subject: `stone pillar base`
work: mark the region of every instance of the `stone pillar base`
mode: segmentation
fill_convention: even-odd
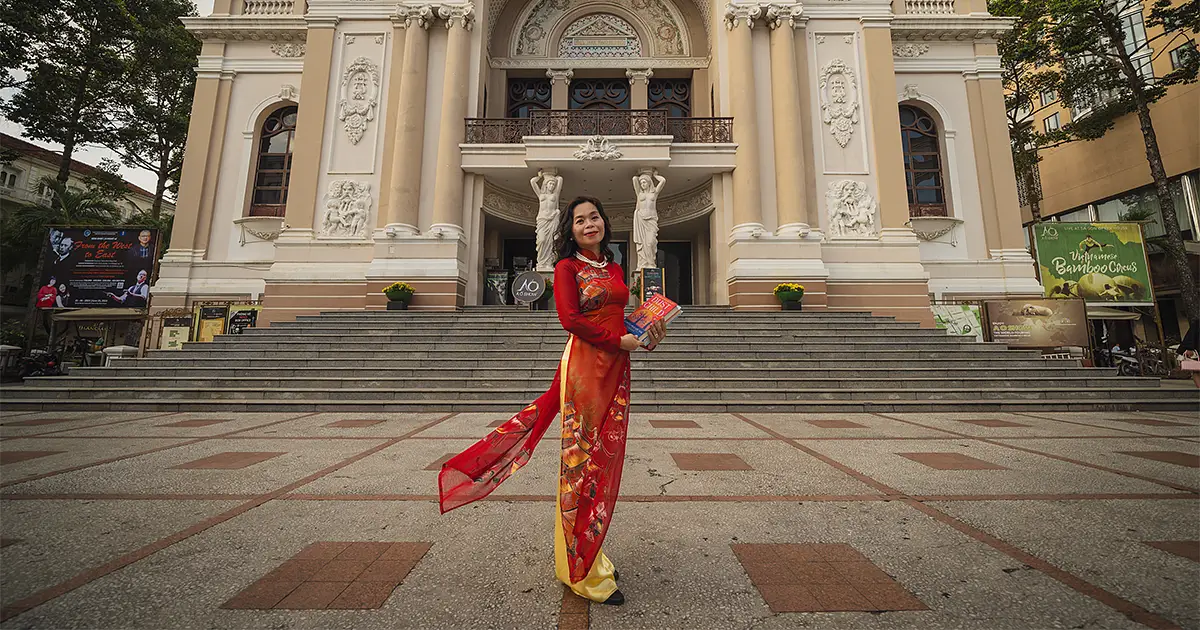
[[[825,243],[822,250],[829,273],[827,284],[827,309],[831,311],[854,312],[869,312],[874,315],[895,317],[898,321],[915,322],[925,327],[933,327],[934,322],[930,304],[929,275],[920,260],[919,241],[913,236],[910,241],[902,232],[912,235],[911,230],[886,230],[879,240],[854,239],[836,240]]]
[[[826,280],[828,272],[822,260],[822,242],[797,235],[789,237],[773,236],[768,233],[759,234],[752,228],[739,230],[739,225],[731,239],[729,268],[727,278],[730,305],[736,310],[759,311],[779,310],[781,306],[773,291],[776,285],[786,282],[797,282],[805,287],[804,306],[805,310],[823,310],[826,306]]]
[[[367,285],[366,310],[384,310],[388,299],[382,293],[383,288],[399,280],[414,285],[415,293],[408,310],[452,311],[464,306],[467,281],[467,243],[459,226],[438,224],[422,235],[398,236],[376,241],[374,256],[365,270]]]

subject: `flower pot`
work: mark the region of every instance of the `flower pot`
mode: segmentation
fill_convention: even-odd
[[[802,311],[802,301],[784,301],[786,302],[781,302],[782,310],[787,311]]]
[[[408,306],[408,301],[393,300],[389,300],[387,304],[387,311],[402,310],[407,310]]]

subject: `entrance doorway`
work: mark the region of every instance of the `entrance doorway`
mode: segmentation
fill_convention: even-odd
[[[681,305],[693,305],[693,288],[692,245],[691,241],[669,241],[659,243],[656,255],[658,266],[664,269],[664,289],[667,297]]]

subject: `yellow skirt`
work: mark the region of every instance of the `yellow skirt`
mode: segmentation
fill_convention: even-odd
[[[617,588],[614,565],[601,549],[598,554],[587,576],[577,583],[571,583],[560,504],[556,498],[555,523],[555,569],[557,579],[566,585],[579,596],[597,602],[604,602]]]

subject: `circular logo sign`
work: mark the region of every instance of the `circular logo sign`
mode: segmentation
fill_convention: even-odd
[[[515,300],[522,302],[533,302],[539,299],[545,293],[545,278],[539,273],[535,271],[529,271],[519,274],[514,281],[512,290]]]

